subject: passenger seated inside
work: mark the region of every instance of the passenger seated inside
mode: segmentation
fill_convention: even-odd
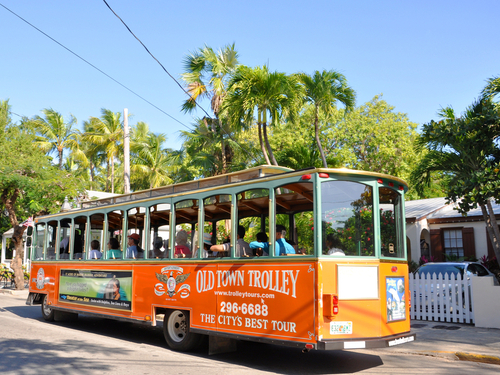
[[[269,246],[268,237],[266,233],[264,232],[259,232],[256,237],[256,241],[253,241],[249,243],[250,248],[252,249],[254,257],[255,256],[268,256],[269,254]]]
[[[73,259],[80,259],[80,261],[83,257],[83,239],[81,234],[77,233],[75,233],[74,248],[74,255]]]
[[[90,242],[91,249],[89,255],[89,259],[95,260],[100,259],[101,259],[102,255],[101,251],[98,249],[100,249],[100,245],[99,241],[95,240],[94,240]]]
[[[284,233],[286,233],[286,228],[282,225],[276,225],[276,233],[275,252],[276,256],[291,254],[296,254],[295,250],[285,239]]]
[[[340,241],[336,235],[332,233],[331,233],[327,235],[326,240],[326,244],[328,248],[328,250],[327,255],[340,256],[345,256],[345,255],[344,251],[339,248],[341,246],[341,242]]]
[[[253,256],[253,252],[248,243],[244,239],[245,234],[246,230],[243,226],[240,225],[238,226],[237,239],[235,257],[248,257]],[[231,246],[229,242],[218,245],[212,245],[210,249],[213,252],[224,252],[229,253]]]
[[[212,243],[211,233],[203,233],[203,243],[204,245],[202,255],[203,258],[208,258],[211,253],[210,249],[213,244]]]
[[[190,248],[187,246],[187,242],[188,236],[186,231],[184,230],[180,230],[177,234],[175,239],[177,244],[175,247],[174,256],[174,258],[191,258],[192,253]]]
[[[163,241],[162,237],[156,237],[153,242],[153,250],[151,250],[149,254],[149,258],[154,258],[158,259],[163,258],[165,257],[165,253],[162,250],[163,245]]]
[[[122,259],[122,252],[120,248],[120,244],[117,238],[113,237],[109,239],[108,246],[107,259]]]
[[[60,259],[69,259],[69,237],[66,237],[62,239],[60,243]]]
[[[142,250],[139,245],[140,239],[140,238],[139,234],[135,233],[134,233],[128,236],[128,246],[126,250],[126,258],[131,258],[133,259],[142,258],[143,251]]]

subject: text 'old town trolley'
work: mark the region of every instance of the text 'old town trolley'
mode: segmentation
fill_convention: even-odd
[[[122,320],[145,322],[154,325],[162,318],[165,338],[172,350],[190,350],[199,345],[204,335],[210,335],[210,352],[216,352],[220,344],[234,343],[238,340],[250,340],[320,350],[385,347],[413,341],[415,337],[410,331],[408,276],[405,247],[404,197],[407,186],[402,180],[387,175],[342,169],[311,169],[296,171],[281,167],[262,166],[243,171],[84,203],[78,209],[37,219],[32,258],[29,304],[41,304],[43,317],[49,321],[60,316],[82,314]]]

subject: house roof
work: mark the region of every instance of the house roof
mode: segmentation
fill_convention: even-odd
[[[407,221],[418,221],[427,218],[429,215],[446,207],[446,198],[431,198],[429,199],[423,199],[419,200],[405,201],[405,216]]]
[[[478,207],[469,211],[465,217],[457,211],[453,209],[457,205],[451,204],[442,209],[428,216],[429,223],[436,222],[446,222],[469,221],[483,221],[483,215],[480,207]],[[500,217],[500,205],[493,201],[492,202],[493,211],[498,220],[499,215]]]
[[[478,207],[468,212],[466,217],[453,208],[457,207],[455,203],[446,204],[446,198],[433,198],[429,199],[406,201],[405,204],[406,221],[409,223],[425,219],[427,219],[429,223],[448,222],[483,221],[482,210]],[[493,210],[495,215],[500,219],[500,204],[498,204],[494,201],[492,201]]]
[[[110,193],[105,192],[88,190],[85,192],[85,196],[89,198],[90,200],[95,199],[109,198],[112,197],[119,195],[120,194]]]

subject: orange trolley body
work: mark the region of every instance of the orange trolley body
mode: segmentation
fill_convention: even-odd
[[[285,262],[217,262],[199,264],[188,262],[146,264],[74,263],[61,264],[33,263],[32,272],[33,277],[30,283],[31,298],[37,294],[46,294],[49,306],[55,310],[146,322],[156,325],[157,314],[171,309],[189,311],[191,332],[274,343],[311,349],[344,349],[384,347],[415,340],[410,331],[409,305],[400,319],[388,320],[386,302],[386,278],[404,280],[404,290],[408,291],[407,265],[399,263],[320,261],[316,260],[298,261],[289,259]],[[368,272],[377,276],[378,284],[374,289],[379,295],[372,298],[339,299],[339,271],[344,268],[360,277]],[[81,292],[95,284],[104,284],[117,273],[122,280],[130,278],[132,295],[123,301],[100,301],[82,296]],[[408,301],[409,295],[407,291],[402,299]],[[61,274],[66,279],[62,285]]]
[[[268,165],[243,172],[250,182],[241,174],[229,175],[151,191],[135,193],[105,202],[98,202],[81,210],[41,218],[35,233],[41,232],[32,252],[29,304],[41,304],[44,318],[51,321],[59,314],[84,314],[156,325],[161,316],[167,343],[175,350],[191,350],[203,335],[215,336],[222,340],[233,339],[258,341],[311,349],[328,350],[385,347],[413,341],[416,337],[410,331],[408,268],[404,246],[404,192],[408,188],[401,180],[389,176],[357,171],[320,169],[306,171],[273,170]],[[274,241],[269,241],[269,256],[237,257],[236,237],[237,223],[257,217],[271,238],[278,237],[277,221],[287,222],[290,236],[303,246],[302,253],[275,255]],[[90,244],[98,237],[103,245],[113,237],[133,231],[145,237],[143,247],[155,241],[163,224],[169,226],[169,244],[165,244],[164,259],[158,259],[152,249],[140,259],[125,259],[126,237],[122,237],[122,259],[114,260],[102,246],[102,260],[90,259]],[[216,221],[229,219],[225,225],[231,227],[231,250],[219,259],[202,254],[204,236],[215,241]],[[204,228],[203,237],[193,237],[192,258],[178,258],[173,254],[175,230],[189,223],[194,230]],[[331,243],[336,235],[345,254],[333,257]],[[64,235],[69,240],[70,246],[64,251]],[[259,224],[247,221],[248,230]],[[54,247],[59,250],[51,257]]]

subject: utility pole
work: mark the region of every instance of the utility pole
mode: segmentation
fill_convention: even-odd
[[[124,108],[124,152],[124,193],[126,194],[130,193],[130,142],[128,122],[128,109]]]

